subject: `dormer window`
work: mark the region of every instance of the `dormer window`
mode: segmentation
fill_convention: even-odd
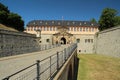
[[[69,22],[66,24],[69,25]]]
[[[35,24],[35,23],[36,22],[32,23]]]
[[[91,25],[93,26],[93,22]]]
[[[42,21],[39,22],[42,23]]]
[[[58,25],[60,25],[60,22],[58,22]]]
[[[75,24],[75,22],[71,22],[74,24]]]
[[[54,24],[54,21],[52,21],[52,24]]]
[[[80,25],[82,25],[81,22]]]
[[[83,23],[86,24],[86,22]]]

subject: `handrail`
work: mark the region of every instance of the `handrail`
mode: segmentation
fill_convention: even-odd
[[[73,52],[77,47],[77,44],[71,44],[67,49],[66,47],[63,51],[57,52],[57,53],[45,58],[46,59],[38,60],[37,61],[37,62],[17,72],[9,76],[8,76],[2,80],[22,80],[20,79],[25,80],[23,79],[28,80],[49,80],[47,79],[51,80],[54,74],[56,74],[56,73],[63,65]],[[33,73],[29,73],[29,76],[24,76],[22,75],[28,74],[29,70],[30,72],[32,68],[34,71],[31,72]]]

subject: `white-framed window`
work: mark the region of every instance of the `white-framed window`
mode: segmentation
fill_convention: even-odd
[[[71,27],[69,27],[69,31],[71,31]]]
[[[47,31],[49,31],[49,25],[47,28]]]
[[[77,27],[77,31],[79,31],[79,27]]]
[[[52,31],[52,27],[50,27],[50,31]]]
[[[42,30],[40,26],[38,29],[41,30]]]
[[[86,27],[86,32],[88,32],[88,27]]]
[[[76,31],[76,27],[74,27],[74,31]]]
[[[57,28],[55,26],[55,31],[57,31]]]
[[[53,31],[55,31],[55,27],[53,27]]]
[[[94,32],[94,26],[92,29],[92,32]]]
[[[80,31],[82,32],[82,27],[80,27]]]
[[[89,27],[89,32],[91,32],[91,27]]]

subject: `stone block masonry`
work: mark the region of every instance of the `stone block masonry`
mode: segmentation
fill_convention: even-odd
[[[30,52],[37,51],[40,49],[39,46],[38,42],[37,44],[36,36],[32,34],[29,34],[21,32],[17,32],[11,31],[0,29],[0,57],[3,57],[8,56],[21,54]]]
[[[99,54],[103,54],[116,57],[120,57],[120,26],[112,28],[111,28],[100,32],[95,35],[95,45],[94,48],[95,46],[94,50],[95,48],[95,53]]]

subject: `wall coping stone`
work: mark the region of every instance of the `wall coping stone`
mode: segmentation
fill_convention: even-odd
[[[112,31],[119,29],[120,29],[120,25],[118,26],[116,26],[102,31],[98,32],[98,34],[106,33]]]
[[[36,37],[36,35],[23,32],[17,32],[8,30],[0,29],[0,34],[12,35],[23,36]]]

